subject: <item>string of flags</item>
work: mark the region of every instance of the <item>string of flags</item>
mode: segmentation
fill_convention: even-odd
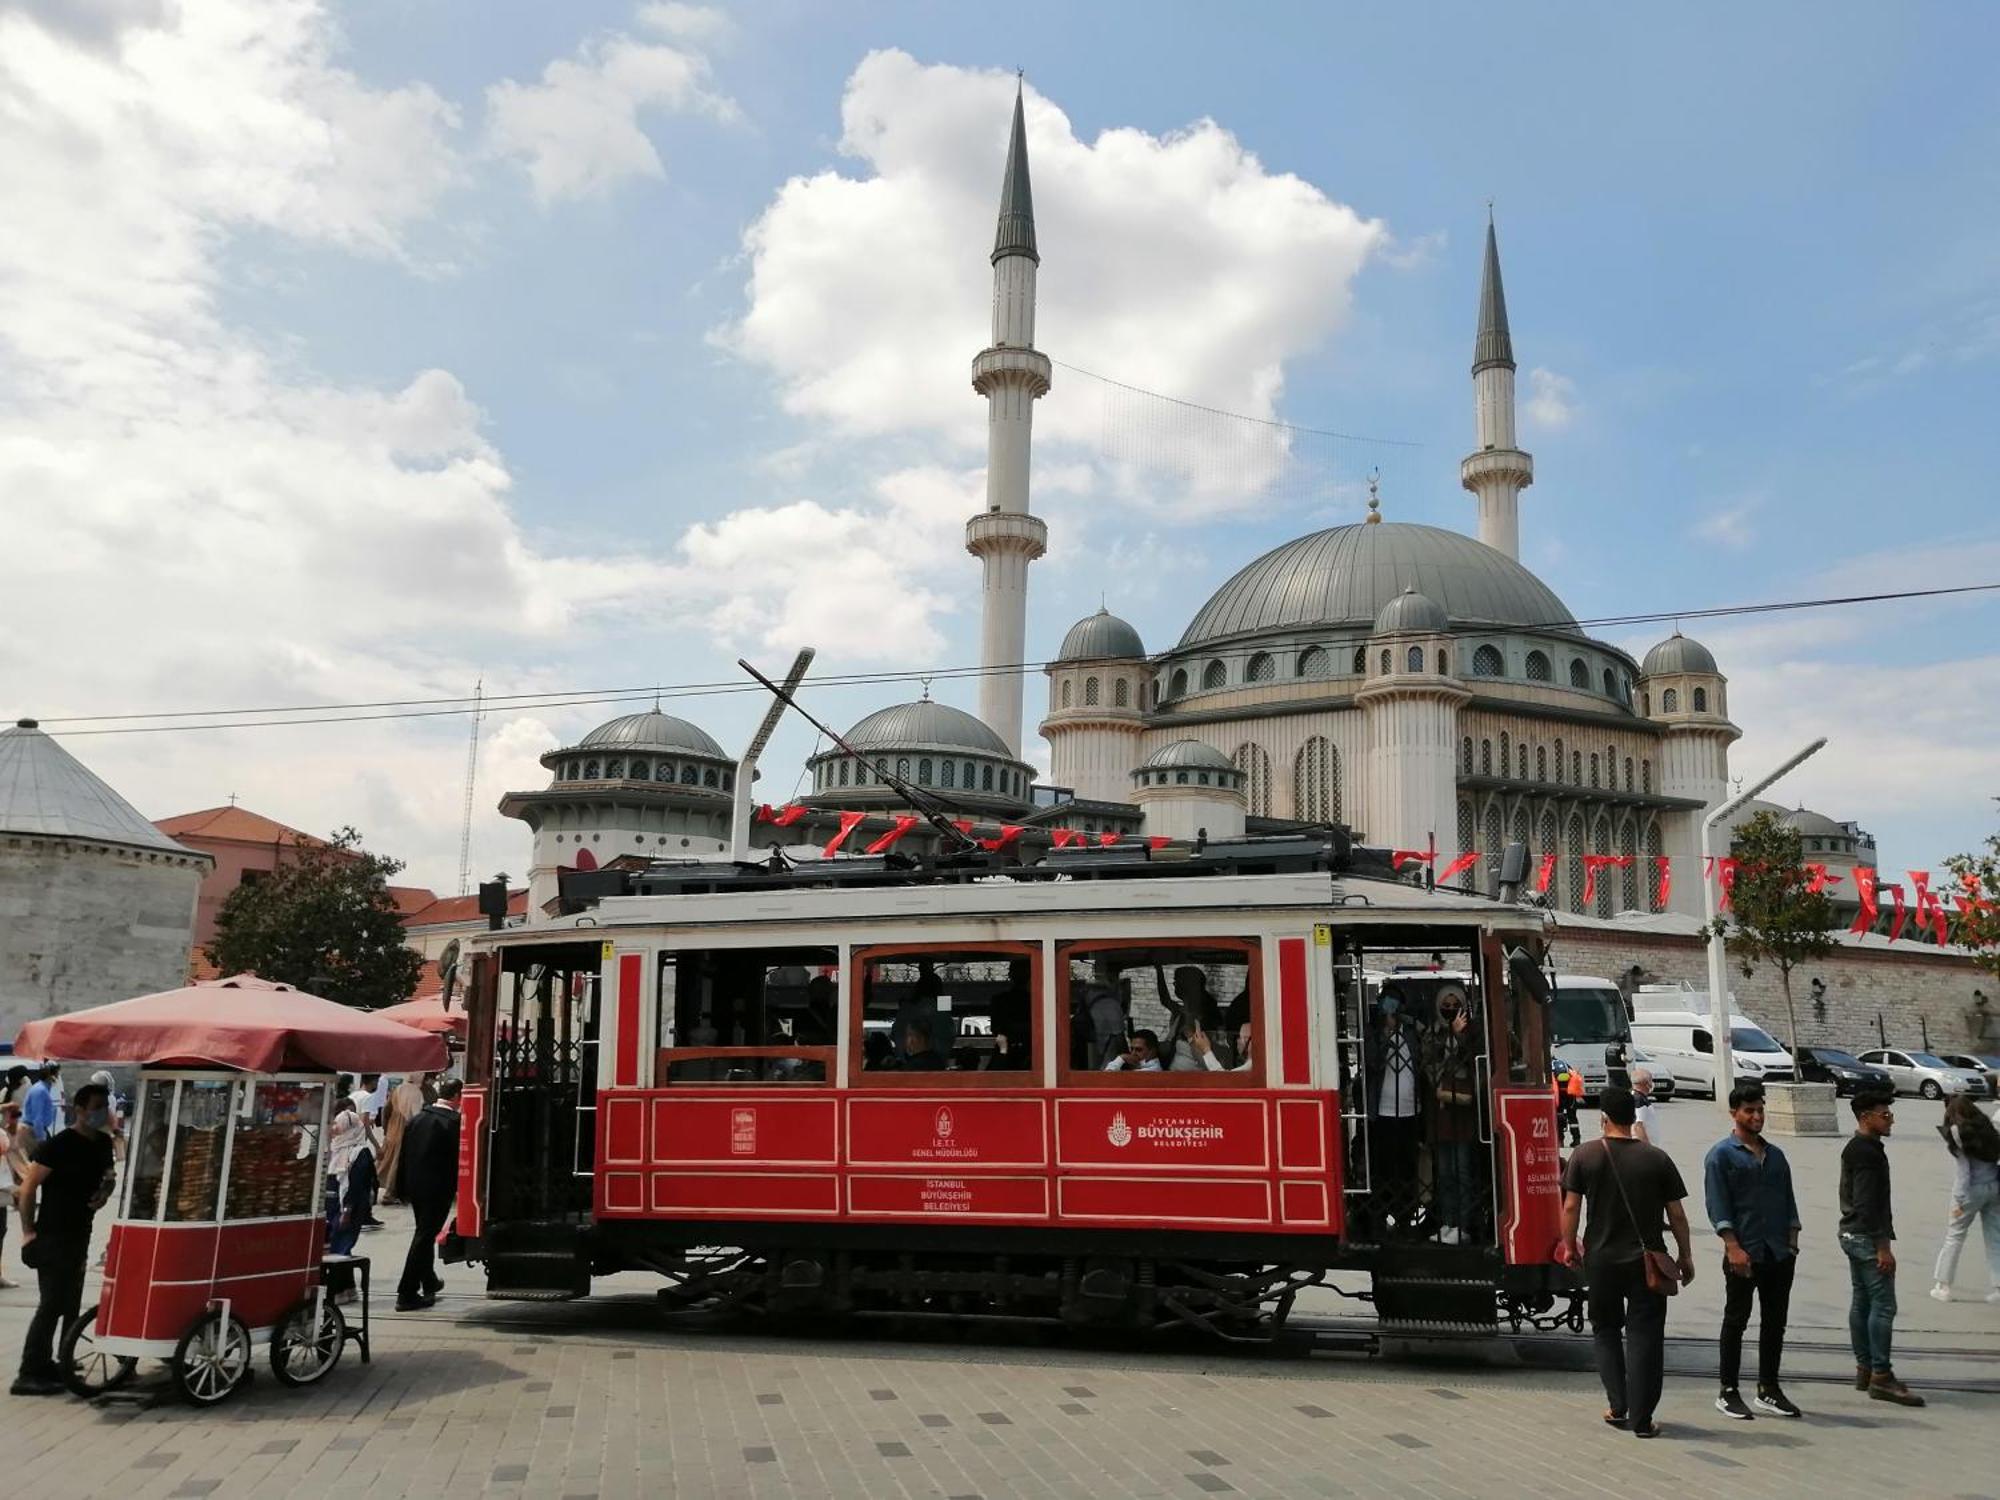
[[[1079,830],[1058,828],[1049,830],[1055,849],[1090,846],[1111,847],[1124,844],[1159,849],[1173,841],[1165,836],[1127,835],[1115,832],[1089,833]],[[887,852],[923,820],[915,814],[895,814],[890,827],[866,845],[861,852],[868,856]],[[754,822],[780,828],[792,826],[806,817],[809,809],[802,804],[794,803],[779,807],[761,803],[755,810]],[[830,858],[844,849],[857,828],[871,815],[861,811],[840,811],[836,833],[823,845],[823,855]],[[1001,824],[996,835],[974,838],[979,847],[986,852],[1000,852],[1017,844],[1027,825]],[[972,838],[976,824],[970,819],[950,819],[951,826]]]

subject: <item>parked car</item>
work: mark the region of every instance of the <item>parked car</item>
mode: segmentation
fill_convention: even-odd
[[[1956,1068],[1970,1070],[1979,1074],[1984,1083],[1987,1098],[2000,1096],[2000,1058],[1988,1057],[1978,1054],[1953,1052],[1937,1054],[1943,1061]]]
[[[1988,1088],[1983,1077],[1976,1069],[1954,1067],[1932,1053],[1899,1049],[1877,1048],[1860,1053],[1859,1060],[1889,1073],[1892,1084],[1899,1093],[1914,1094],[1933,1100],[1964,1092],[1983,1096]]]
[[[1851,1095],[1864,1086],[1894,1088],[1894,1079],[1885,1069],[1869,1065],[1844,1050],[1822,1046],[1799,1046],[1794,1053],[1798,1076],[1802,1082],[1833,1083],[1839,1096]]]

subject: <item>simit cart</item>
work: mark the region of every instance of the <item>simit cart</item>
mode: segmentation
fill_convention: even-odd
[[[241,975],[37,1022],[24,1027],[16,1044],[48,1057],[140,1063],[142,1070],[99,1299],[68,1329],[60,1354],[67,1382],[79,1395],[98,1396],[131,1380],[140,1356],[166,1359],[180,1395],[196,1405],[213,1405],[235,1393],[249,1377],[257,1345],[266,1345],[274,1376],[288,1386],[312,1384],[335,1368],[350,1334],[324,1276],[324,1188],[335,1073],[437,1071],[447,1062],[443,1040],[256,977]]]

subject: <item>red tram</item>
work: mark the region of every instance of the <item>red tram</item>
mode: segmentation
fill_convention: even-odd
[[[1340,1270],[1369,1273],[1378,1316],[1387,1322],[1477,1328],[1544,1314],[1574,1283],[1553,1260],[1559,1232],[1558,1158],[1544,1007],[1545,915],[1539,910],[1414,887],[1336,834],[1245,839],[1189,849],[1060,851],[1033,865],[855,859],[792,867],[667,865],[569,880],[556,922],[481,935],[472,946],[457,1253],[486,1265],[489,1296],[540,1299],[587,1296],[593,1276],[641,1268],[662,1275],[669,1307],[1030,1317],[1127,1326],[1189,1324],[1228,1338],[1270,1337],[1301,1290]],[[1397,984],[1412,967],[1465,977],[1452,984]]]

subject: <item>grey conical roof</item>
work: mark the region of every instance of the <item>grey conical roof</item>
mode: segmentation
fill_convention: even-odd
[[[1489,365],[1502,365],[1512,369],[1515,364],[1512,349],[1494,226],[1489,216],[1480,299],[1478,328],[1472,369],[1474,373]]]
[[[101,841],[190,855],[194,852],[170,839],[110,787],[40,729],[33,719],[24,719],[0,733],[0,832]]]
[[[1004,256],[1022,254],[1038,262],[1022,97],[1018,88],[1005,169],[995,245],[991,259],[996,262]]]

